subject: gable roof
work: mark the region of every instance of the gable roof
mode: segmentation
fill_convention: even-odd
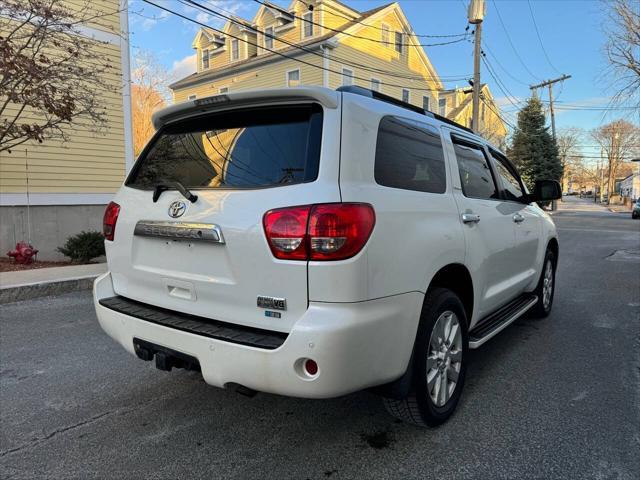
[[[169,85],[169,88],[174,90],[183,88],[208,80],[213,80],[222,76],[226,76],[233,72],[239,71],[271,61],[276,58],[282,58],[282,55],[291,56],[309,53],[297,47],[305,47],[306,50],[316,48],[349,28],[370,17],[393,4],[387,4],[362,13],[355,19],[336,29],[324,35],[301,42],[292,42],[296,44],[260,55],[236,62],[223,68],[194,73]],[[233,22],[227,22],[224,32],[227,33],[227,25]]]

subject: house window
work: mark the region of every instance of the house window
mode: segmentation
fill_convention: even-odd
[[[406,103],[410,103],[410,91],[407,89],[402,89],[402,101]]]
[[[349,69],[343,68],[342,73],[342,85],[344,86],[348,86],[353,85],[354,81],[354,73],[353,71]]]
[[[308,12],[303,15],[304,26],[303,24],[303,34],[304,38],[313,36],[313,12]]]
[[[208,69],[209,67],[209,50],[207,49],[203,49],[202,52],[202,68],[204,69]]]
[[[274,34],[274,28],[272,27],[266,27],[264,33],[264,45],[265,49],[272,50],[273,48],[274,40],[273,42]]]
[[[483,102],[481,105],[481,110],[480,119],[483,123],[485,119],[485,105]]]
[[[423,109],[426,111],[430,110],[430,97],[428,96],[423,96]]]
[[[227,87],[220,87],[218,93],[221,94],[227,93],[229,90],[229,88]]]
[[[300,83],[300,71],[301,70],[297,69],[296,70],[288,71],[286,81],[287,79],[287,86],[290,87],[294,87],[299,85]]]
[[[390,40],[389,42],[390,36],[390,30],[388,25],[382,23],[381,28],[381,41],[385,46],[389,46]]]
[[[403,43],[404,36],[402,32],[395,32],[395,51],[401,54],[403,53]]]
[[[439,114],[442,116],[446,116],[446,98],[442,98],[438,100]]]
[[[371,90],[378,92],[380,91],[381,83],[382,82],[378,79],[372,78],[371,81]]]
[[[188,96],[188,100],[194,100],[198,97],[194,94]]]
[[[236,38],[231,41],[231,52],[232,60],[238,60],[239,58],[239,42]]]

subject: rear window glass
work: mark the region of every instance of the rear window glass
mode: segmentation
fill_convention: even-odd
[[[440,135],[434,127],[414,121],[392,117],[384,117],[380,123],[376,147],[375,170],[375,180],[380,185],[402,189],[433,193],[444,193],[446,189],[446,179],[443,149]]]
[[[131,187],[143,189],[153,189],[156,185],[178,182],[188,188],[257,188],[315,181],[318,173],[321,142],[322,110],[318,104],[272,108],[258,108],[221,113],[192,119],[168,126],[157,135],[138,160],[126,184]]]

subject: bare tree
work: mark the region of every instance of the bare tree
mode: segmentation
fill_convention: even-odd
[[[563,190],[571,183],[573,177],[582,167],[581,163],[582,159],[579,145],[584,132],[580,128],[570,127],[559,131],[556,141],[558,148],[558,156],[562,165],[563,170],[563,174],[561,183]]]
[[[167,104],[169,97],[167,85],[171,80],[170,75],[150,52],[140,52],[134,59],[134,67],[132,73],[132,106],[134,149],[136,157],[140,153],[155,131],[151,122],[151,117],[154,112]]]
[[[104,80],[105,76],[119,72],[99,48],[103,43],[82,34],[80,27],[103,16],[112,15],[118,12],[97,12],[90,1],[72,8],[60,0],[2,0],[0,8],[0,152],[7,151],[28,141],[42,142],[51,139],[68,140],[68,135],[78,124],[98,132],[106,126],[106,113],[102,98],[111,89]]]
[[[615,0],[609,3],[610,7],[609,20],[605,32],[608,38],[604,48],[614,81],[614,87],[618,90],[613,97],[614,101],[621,103],[629,99],[633,103],[640,108],[640,9],[636,0]]]
[[[621,166],[625,162],[629,162],[638,152],[638,146],[640,143],[640,128],[624,120],[617,120],[591,131],[590,135],[597,143],[600,146],[603,158],[606,162],[607,182],[607,187],[610,198],[614,191],[615,181],[616,177]]]

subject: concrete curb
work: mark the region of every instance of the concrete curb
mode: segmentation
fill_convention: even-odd
[[[89,275],[81,277],[33,283],[29,284],[15,285],[0,288],[0,305],[20,301],[32,299],[46,296],[57,295],[65,293],[88,290],[92,289],[94,280],[99,275]]]

